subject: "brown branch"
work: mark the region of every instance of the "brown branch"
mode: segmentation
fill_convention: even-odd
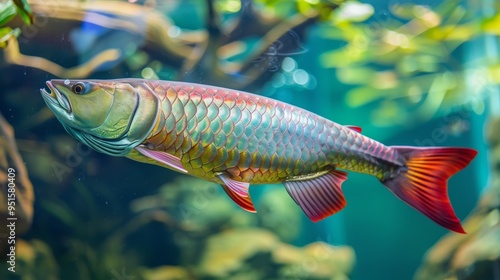
[[[286,19],[270,18],[254,9],[251,0],[242,0],[242,9],[237,20],[226,32],[222,31],[217,21],[218,17],[211,0],[207,0],[208,10],[207,28],[209,36],[207,41],[197,46],[193,56],[188,60],[180,73],[179,79],[187,81],[207,83],[238,89],[254,90],[259,88],[273,76],[286,56],[301,53],[306,50],[301,46],[305,39],[305,34],[308,28],[315,24],[325,10],[331,11],[337,8],[337,4],[326,5],[320,10],[310,12],[306,14],[298,14]],[[222,59],[225,52],[245,50],[246,46],[243,40],[249,37],[263,37],[252,52],[241,62],[228,63]]]
[[[5,119],[0,112],[0,219],[6,222],[8,217],[15,217],[15,231],[17,235],[26,232],[32,224],[34,196],[33,187],[29,179],[27,169],[18,151],[14,135],[14,131],[12,127]],[[4,251],[8,247],[7,238],[10,233],[9,227],[4,226],[0,228],[0,247],[1,255],[5,256]],[[10,183],[14,184],[15,203],[14,215],[10,215],[7,202],[9,197],[8,184]],[[14,174],[14,177],[9,177],[9,173]],[[7,179],[14,178],[12,182]],[[10,167],[16,171],[9,170]]]
[[[252,89],[259,88],[272,77],[286,56],[302,52],[301,46],[308,28],[315,24],[325,10],[330,11],[338,7],[333,4],[305,14],[298,14],[289,18],[281,19],[268,16],[254,8],[250,0],[242,0],[242,10],[233,25],[224,27],[220,25],[219,19],[213,0],[206,0],[207,8],[207,20],[205,30],[188,33],[184,32],[175,38],[168,35],[169,28],[174,25],[168,18],[148,7],[124,2],[109,2],[105,1],[83,2],[39,1],[30,3],[35,15],[45,20],[44,26],[37,26],[37,33],[27,42],[31,45],[43,46],[36,49],[45,57],[53,49],[48,41],[61,36],[68,38],[70,33],[84,23],[88,23],[102,27],[106,32],[119,31],[144,40],[137,45],[138,49],[147,53],[150,61],[155,60],[178,70],[178,80],[192,81],[225,86],[237,89]],[[121,53],[105,56],[106,60],[102,59],[103,53],[117,50],[110,47],[88,60],[87,65],[78,65],[71,70],[53,63],[47,58],[28,56],[23,60],[12,60],[10,62],[37,68],[37,63],[29,63],[35,61],[42,61],[40,68],[61,77],[85,78],[107,61],[119,62],[126,54]],[[262,37],[257,45],[243,61],[230,63],[224,59],[228,52],[242,50],[237,48],[246,46],[244,40],[250,37]],[[96,44],[106,47],[105,37],[101,36],[97,38]],[[73,56],[70,60],[78,60],[81,54],[65,52]],[[72,50],[67,41],[60,41],[64,48]],[[54,54],[54,58],[61,58],[59,54]],[[16,58],[22,57],[19,51]]]

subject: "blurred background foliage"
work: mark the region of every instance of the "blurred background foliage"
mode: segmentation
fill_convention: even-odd
[[[280,99],[316,112],[338,122],[363,126],[366,135],[395,144],[421,145],[415,140],[426,136],[437,124],[450,138],[437,144],[470,145],[474,126],[471,116],[500,111],[494,100],[500,80],[500,63],[497,56],[483,53],[468,57],[468,44],[487,38],[495,50],[500,34],[500,4],[492,3],[484,13],[485,1],[444,0],[438,3],[426,1],[257,0],[117,1],[8,0],[0,3],[1,112],[16,131],[16,143],[29,170],[37,200],[26,199],[35,208],[32,228],[18,237],[18,273],[14,276],[1,266],[1,279],[308,279],[390,279],[407,279],[413,274],[424,252],[444,231],[423,223],[401,224],[410,220],[423,220],[418,214],[391,204],[400,202],[360,186],[378,184],[352,174],[349,181],[354,187],[345,190],[350,204],[342,213],[319,224],[310,224],[282,188],[263,186],[252,192],[258,211],[258,215],[251,215],[236,208],[217,186],[193,178],[179,177],[170,171],[92,152],[68,136],[36,93],[48,78],[104,78],[135,77],[189,81],[246,90]],[[483,174],[459,175],[455,183],[461,195],[450,193],[460,217],[467,214],[478,195],[474,177],[488,177]],[[445,125],[431,122],[444,115]],[[1,148],[14,150],[2,142]],[[393,265],[395,256],[402,259]],[[353,247],[358,258],[356,267]],[[7,157],[8,166],[15,164]]]
[[[0,5],[0,48],[5,48],[8,41],[10,37],[14,36],[15,37],[19,36],[20,32],[19,28],[14,29],[10,27],[5,25],[17,15],[21,18],[26,25],[31,25],[33,22],[33,15],[31,11],[30,7],[26,0],[18,0],[14,1],[11,0],[7,1],[3,1]]]
[[[345,47],[323,54],[323,66],[337,68],[337,76],[342,83],[357,85],[346,96],[346,104],[353,107],[360,107],[375,101],[382,100],[380,107],[371,114],[377,125],[408,125],[427,120],[438,115],[439,109],[444,109],[459,105],[471,106],[473,111],[479,114],[484,112],[484,102],[481,95],[485,87],[498,84],[495,72],[498,65],[487,61],[474,61],[477,67],[470,67],[458,58],[455,52],[461,52],[464,44],[480,36],[499,33],[498,14],[492,17],[482,18],[477,16],[477,12],[463,5],[459,0],[442,1],[435,7],[424,6],[407,3],[389,6],[390,17],[380,17],[366,23],[334,20],[333,25],[338,27],[324,32],[325,36],[346,42]],[[474,92],[468,92],[466,76],[473,76],[476,87]]]

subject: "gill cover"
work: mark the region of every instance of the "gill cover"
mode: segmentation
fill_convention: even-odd
[[[62,124],[68,133],[97,151],[116,156],[125,156],[136,146],[143,142],[151,131],[156,121],[159,103],[155,95],[140,83],[133,85],[123,80],[102,81],[98,80],[83,80],[79,81],[63,80],[52,80],[46,83],[51,90],[50,94],[42,88],[42,95],[47,104]]]

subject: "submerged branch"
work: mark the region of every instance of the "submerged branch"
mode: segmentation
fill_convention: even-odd
[[[183,31],[172,36],[170,28],[177,28],[171,20],[152,8],[124,2],[110,2],[104,1],[86,2],[32,1],[31,6],[36,18],[39,22],[29,34],[22,33],[18,41],[10,40],[9,49],[4,53],[8,63],[41,69],[59,77],[70,78],[86,78],[95,72],[107,70],[118,65],[125,66],[124,72],[131,76],[130,72],[136,73],[153,61],[158,61],[162,65],[177,70],[179,80],[198,81],[240,89],[258,88],[268,81],[277,70],[286,56],[303,52],[302,42],[304,42],[307,29],[316,23],[322,11],[313,10],[306,14],[297,14],[285,19],[269,16],[254,8],[251,1],[242,1],[242,10],[231,24],[222,25],[213,1],[206,0],[207,19],[205,29],[191,32]],[[139,65],[134,67],[127,64],[131,57],[142,52],[147,59],[141,61]],[[25,53],[23,45],[20,49],[19,43],[40,46],[36,49],[37,55]],[[65,52],[61,53],[56,51],[49,42],[57,38],[63,38],[60,43]],[[68,67],[56,64],[55,59],[67,61],[84,61]],[[260,38],[254,49],[249,49],[245,40],[253,38]],[[244,54],[242,60],[228,62],[231,50],[237,55]],[[338,6],[333,5],[322,9],[334,10]]]
[[[5,58],[7,62],[15,65],[26,66],[43,70],[59,77],[74,78],[87,77],[101,65],[107,62],[115,61],[120,55],[120,51],[116,49],[112,49],[106,50],[98,54],[87,62],[75,67],[69,68],[65,68],[43,57],[24,55],[20,52],[18,40],[14,37],[11,37],[5,50]]]
[[[15,226],[16,233],[20,234],[26,232],[31,225],[33,214],[34,193],[32,184],[29,179],[27,169],[18,151],[14,135],[14,131],[12,127],[5,119],[0,112],[0,219],[6,222],[8,217],[16,217]],[[11,212],[7,207],[8,198],[12,198],[11,192],[8,191],[8,183],[14,183],[15,205],[8,204],[16,209]],[[9,233],[9,228],[4,226],[0,228],[0,235],[5,238]],[[2,245],[0,249],[3,252],[7,247],[7,242],[1,242]],[[8,178],[15,178],[9,182]],[[9,173],[15,175],[12,177]]]

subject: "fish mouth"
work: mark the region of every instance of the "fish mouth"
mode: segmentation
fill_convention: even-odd
[[[40,91],[42,95],[48,106],[52,108],[53,109],[61,108],[67,112],[69,115],[72,111],[71,105],[68,99],[65,95],[60,93],[51,81],[47,81],[46,83],[48,87],[51,91],[49,92],[43,88]]]

